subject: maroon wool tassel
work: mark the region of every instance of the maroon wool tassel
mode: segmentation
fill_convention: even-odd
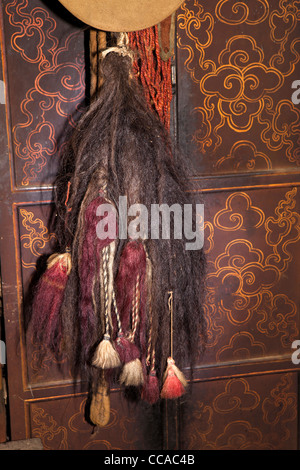
[[[35,338],[42,338],[43,344],[46,348],[56,349],[59,345],[61,337],[60,326],[60,318],[59,314],[64,295],[65,288],[71,268],[71,256],[69,252],[61,254],[54,254],[49,257],[47,263],[47,269],[39,281],[33,303],[32,310],[32,322],[33,334]]]
[[[150,404],[152,404],[156,403],[159,399],[160,394],[159,391],[159,385],[155,370],[152,370],[146,378],[142,393],[142,399]]]
[[[168,399],[175,399],[181,397],[185,392],[185,387],[187,386],[187,382],[183,374],[177,367],[173,358],[169,356],[168,361],[168,365],[166,371],[164,375],[164,380],[163,387],[161,391],[161,398]]]
[[[143,313],[144,300],[140,298],[143,288],[146,270],[146,254],[143,244],[139,241],[132,240],[127,243],[121,255],[116,283],[117,291],[117,307],[120,314],[120,320],[122,328],[126,333],[125,336],[119,335],[116,341],[116,347],[120,355],[124,360],[124,365],[120,377],[120,382],[127,386],[141,386],[144,382],[143,368],[140,359],[141,354],[138,345],[134,344],[138,325],[141,321],[140,314],[140,309]],[[137,292],[137,287],[139,290],[138,299],[136,298]],[[144,337],[144,334],[140,334],[140,339]],[[140,340],[140,342],[141,349],[144,346]]]
[[[122,328],[124,332],[128,330],[130,325],[130,314],[132,306],[132,301],[134,297],[135,293],[136,278],[140,274],[140,282],[143,283],[146,269],[146,255],[144,247],[141,242],[133,240],[127,243],[121,255],[116,283],[117,302],[122,324]]]
[[[135,344],[124,337],[123,333],[122,333],[120,334],[119,334],[115,342],[115,347],[119,355],[120,359],[123,364],[127,363],[139,358],[140,356],[140,352],[138,348]]]

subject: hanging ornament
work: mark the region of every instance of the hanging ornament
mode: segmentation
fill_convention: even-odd
[[[178,368],[175,364],[173,357],[173,320],[174,322],[173,313],[173,294],[172,290],[169,294],[169,300],[168,300],[170,319],[170,333],[171,355],[167,361],[167,367],[163,379],[163,385],[160,396],[165,399],[173,399],[178,398],[184,394],[187,386],[187,381],[184,375]]]
[[[103,275],[104,297],[104,308],[105,328],[105,332],[102,340],[98,345],[95,352],[92,364],[102,369],[109,369],[119,367],[121,364],[119,356],[111,340],[110,330],[111,326],[111,305],[110,292],[112,292],[113,281],[112,262],[114,255],[115,243],[113,241],[103,249]]]
[[[39,339],[45,347],[54,350],[60,347],[61,335],[61,327],[60,310],[63,300],[65,288],[71,269],[71,255],[68,248],[65,253],[60,254],[56,253],[50,256],[47,261],[47,268],[37,285],[32,308],[32,325],[34,337]]]
[[[120,383],[126,386],[135,386],[137,387],[143,384],[144,381],[142,365],[140,359],[136,357],[125,363],[120,377]],[[128,333],[128,337],[129,343],[134,344],[135,337],[138,326],[139,319],[140,287],[140,277],[138,274],[136,278],[135,291],[134,298],[132,304],[132,330]]]
[[[110,406],[109,387],[106,381],[99,384],[96,390],[92,395],[90,406],[90,412],[89,414],[91,422],[96,426],[103,427],[107,425],[110,419]]]
[[[152,237],[150,231],[142,236],[137,232],[135,237],[122,233],[124,227],[122,198],[126,198],[126,208],[142,205],[149,215],[154,204],[172,206],[177,203],[183,209],[185,204],[192,204],[186,185],[186,161],[173,145],[167,130],[169,125],[160,112],[168,114],[168,105],[161,105],[164,92],[151,90],[150,107],[133,71],[134,52],[128,47],[129,42],[127,34],[119,34],[116,44],[103,51],[99,68],[102,78],[100,91],[77,124],[73,134],[66,146],[56,184],[56,197],[57,223],[55,232],[60,246],[70,246],[72,251],[72,269],[67,268],[59,277],[64,293],[53,307],[60,324],[66,353],[74,378],[93,379],[93,372],[105,373],[108,390],[115,377],[126,387],[137,387],[141,392],[141,397],[152,404],[159,400],[159,389],[164,381],[160,397],[173,398],[183,393],[186,383],[175,364],[172,351],[170,360],[170,301],[166,305],[166,293],[176,291],[176,310],[173,323],[173,302],[171,335],[182,348],[176,348],[176,360],[180,363],[193,362],[199,350],[199,340],[203,335],[201,287],[202,283],[203,259],[201,250],[187,250],[185,237],[179,238],[170,230],[170,238]],[[109,206],[115,210],[115,236],[98,237],[97,224],[110,220],[103,209]],[[158,83],[164,74],[162,64],[158,61],[157,73],[143,73],[153,84]],[[43,317],[53,332],[51,303],[44,303]],[[105,394],[97,382],[94,386],[93,409]],[[156,31],[154,27],[147,40],[156,47]],[[168,366],[164,377],[162,373],[168,360]],[[58,279],[57,269],[57,264],[54,276]]]

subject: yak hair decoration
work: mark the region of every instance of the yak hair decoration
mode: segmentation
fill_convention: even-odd
[[[59,312],[63,301],[64,291],[71,269],[71,258],[70,249],[67,247],[64,253],[53,253],[47,260],[47,269],[41,277],[36,287],[32,305],[32,314],[33,318],[32,327],[34,341],[37,341],[42,344],[47,348],[53,351],[58,350],[62,339],[61,321]]]
[[[96,423],[107,422],[107,416],[102,420],[97,418],[95,408],[100,403],[107,411],[109,387],[117,378],[124,387],[135,387],[140,393],[141,398],[152,404],[161,398],[176,398],[185,392],[187,382],[173,360],[173,348],[178,364],[192,368],[204,345],[205,325],[202,308],[204,263],[203,250],[186,250],[186,237],[174,238],[174,219],[171,213],[170,239],[138,235],[133,238],[121,237],[119,231],[121,220],[120,196],[126,196],[127,207],[141,203],[151,215],[152,204],[181,205],[192,204],[191,194],[187,190],[187,161],[173,144],[167,129],[146,99],[143,90],[133,71],[133,53],[128,47],[126,36],[122,35],[118,43],[103,53],[100,65],[102,83],[99,95],[84,112],[65,146],[55,186],[56,234],[59,255],[49,258],[48,268],[37,291],[32,319],[36,331],[45,328],[48,345],[58,350],[61,342],[74,379],[79,378],[93,384],[92,412]],[[115,208],[116,233],[101,238],[97,234],[97,224],[108,222],[108,213],[98,210],[108,204]]]

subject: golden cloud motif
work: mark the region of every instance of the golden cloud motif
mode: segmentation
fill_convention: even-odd
[[[196,0],[194,0],[194,6],[197,11],[189,9],[186,2],[183,3],[177,17],[177,21],[178,29],[185,30],[189,39],[190,44],[182,44],[180,36],[177,38],[178,46],[188,54],[184,64],[191,75],[194,82],[199,83],[202,77],[202,75],[198,68],[192,65],[196,53],[198,57],[198,64],[202,67],[206,68],[208,66],[203,64],[205,56],[205,49],[211,45],[213,37],[212,38],[212,33],[214,26],[214,20],[211,14],[207,12],[204,12],[203,6]]]
[[[299,167],[300,163],[300,152],[299,147],[295,146],[293,137],[296,136],[299,142],[300,136],[300,131],[299,127],[300,113],[293,104],[293,103],[287,100],[281,100],[276,106],[274,111],[272,111],[272,121],[261,119],[261,122],[268,125],[262,133],[262,138],[264,142],[270,150],[279,150],[285,147],[285,154],[290,162],[295,162]]]
[[[295,303],[284,294],[276,294],[275,296],[270,292],[263,293],[261,305],[260,304],[255,313],[262,318],[257,322],[256,326],[259,332],[260,332],[268,337],[280,337],[281,346],[290,350],[292,342],[299,337],[299,329],[297,326],[297,307]]]
[[[217,98],[217,106],[220,113],[227,121],[230,127],[237,132],[243,132],[250,129],[253,123],[253,119],[261,113],[264,107],[264,101],[266,94],[275,92],[281,86],[283,81],[282,77],[276,70],[266,66],[261,63],[252,63],[244,67],[229,64],[218,67],[214,72],[206,74],[200,85],[201,91],[207,97],[206,100],[210,102],[212,98]]]
[[[25,249],[29,249],[31,254],[35,257],[41,256],[44,249],[46,245],[52,242],[56,237],[54,233],[49,233],[48,229],[42,220],[34,216],[33,212],[28,211],[24,208],[20,208],[20,215],[22,219],[22,225],[27,232],[21,235],[20,240],[24,248]],[[30,263],[26,263],[23,259],[21,264],[26,268],[36,268],[36,261]]]
[[[230,195],[227,199],[225,208],[220,211],[218,211],[214,217],[214,225],[221,230],[226,231],[246,230],[253,227],[256,228],[260,227],[264,222],[265,216],[263,211],[257,207],[253,206],[250,196],[244,192],[238,192]]]
[[[228,413],[232,412],[236,410],[242,410],[247,411],[255,409],[260,403],[260,398],[258,393],[254,391],[250,390],[249,384],[246,380],[242,378],[229,380],[226,384],[225,391],[217,396],[213,401],[213,407],[216,412],[221,413]]]
[[[257,24],[265,20],[268,15],[269,11],[269,6],[267,0],[252,0],[250,4],[244,3],[238,0],[222,0],[217,3],[216,9],[216,17],[221,21],[227,24],[233,25],[234,24],[240,24],[244,23],[249,24]]]
[[[32,419],[33,423],[32,428],[32,432],[33,436],[41,439],[44,448],[49,450],[53,449],[64,450],[68,449],[68,433],[67,428],[63,426],[59,426],[50,413],[48,413],[42,408],[33,405],[32,410]]]
[[[299,241],[300,239],[300,214],[293,210],[296,203],[295,197],[297,193],[297,188],[295,187],[285,194],[285,199],[280,200],[275,210],[275,217],[271,216],[267,218],[265,223],[266,235],[266,243],[273,248],[273,252],[266,258],[266,264],[275,266],[281,273],[286,271],[292,259],[292,255],[288,250],[288,246]]]
[[[28,0],[21,2],[12,2],[6,5],[6,12],[9,18],[10,23],[17,26],[18,31],[13,34],[11,38],[12,47],[20,54],[25,61],[32,63],[38,63],[42,69],[50,65],[53,52],[58,44],[58,39],[52,33],[56,26],[56,22],[45,9],[37,7],[32,9],[30,13],[25,11],[28,4]]]
[[[235,143],[230,150],[229,154],[221,158],[216,162],[215,167],[229,172],[234,171],[243,171],[263,169],[264,170],[272,168],[272,163],[270,158],[265,154],[257,150],[255,144],[249,141],[242,140]]]
[[[218,306],[219,311],[224,315],[230,323],[237,324],[241,324],[247,322],[255,312],[261,301],[261,295],[275,285],[279,278],[279,272],[276,267],[265,264],[263,252],[253,248],[252,244],[247,240],[242,240],[238,239],[231,242],[227,245],[224,253],[220,254],[212,265],[215,265],[207,275],[207,288],[211,295],[209,301]]]
[[[78,111],[85,94],[84,74],[85,66],[83,54],[74,54],[74,50],[78,50],[77,41],[80,41],[80,35],[76,32],[70,33],[63,38],[57,38],[57,25],[56,20],[50,16],[48,11],[41,7],[32,8],[27,0],[21,2],[11,2],[6,5],[6,12],[10,26],[16,30],[11,37],[11,46],[14,52],[20,55],[27,64],[33,64],[38,70],[33,86],[26,92],[26,96],[22,101],[20,107],[25,120],[14,125],[12,130],[15,155],[24,162],[22,169],[23,173],[22,185],[27,186],[33,181],[37,181],[39,175],[47,164],[49,157],[56,156],[58,151],[58,140],[66,126],[66,119],[69,126],[74,126],[73,115]]]
[[[182,4],[180,13],[178,15],[178,26],[180,29],[184,29],[188,31],[188,35],[193,41],[197,50],[200,51],[204,48],[211,44],[212,40],[212,32],[214,24],[213,18],[209,13],[205,12],[203,6],[196,0],[195,0],[194,4],[198,11],[196,11],[189,9],[186,2]]]
[[[242,331],[244,332],[237,333],[232,336],[229,343],[219,349],[216,355],[217,362],[241,361],[249,359],[255,357],[260,357],[265,355],[266,349],[265,344],[261,342],[255,341],[253,335],[246,331]]]
[[[199,434],[206,435],[210,433],[212,431],[213,427],[213,409],[209,406],[199,401],[197,401],[197,409],[193,412],[193,417],[198,420],[197,425],[197,433]]]
[[[285,435],[283,437],[285,440],[289,438],[290,432],[286,425],[286,423],[294,420],[297,415],[297,394],[291,391],[292,385],[292,381],[289,374],[285,374],[275,388],[271,390],[270,397],[268,397],[264,400],[262,405],[263,415],[263,419],[265,423],[273,425],[273,426],[280,423]]]
[[[222,450],[230,449],[239,450],[257,450],[261,449],[266,450],[271,450],[274,448],[271,444],[263,442],[263,436],[261,432],[258,428],[254,428],[248,421],[238,420],[228,424],[225,428],[223,433],[219,435],[215,443],[214,448]]]

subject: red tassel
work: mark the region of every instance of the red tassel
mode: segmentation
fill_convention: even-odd
[[[151,371],[149,375],[147,376],[142,393],[142,399],[150,404],[152,404],[156,403],[159,399],[159,385],[157,377],[155,371]]]
[[[180,381],[176,376],[172,370],[169,370],[168,375],[164,383],[161,393],[161,398],[168,399],[175,399],[181,396],[185,393],[185,389]]]
[[[169,399],[173,399],[177,398],[181,396],[185,393],[185,387],[187,386],[187,382],[183,374],[177,367],[173,358],[169,356],[168,361],[168,365],[166,371],[164,375],[164,382],[163,387],[161,391],[161,398]]]
[[[125,338],[123,334],[119,334],[115,342],[115,347],[119,355],[121,362],[125,364],[139,358],[140,356],[140,352],[137,346],[126,338]]]
[[[63,254],[55,254],[49,257],[47,264],[47,269],[39,281],[33,303],[32,310],[32,322],[33,333],[35,338],[41,338],[45,347],[56,349],[60,340],[60,320],[59,313],[64,295],[64,291],[71,268],[71,254],[68,252]]]

